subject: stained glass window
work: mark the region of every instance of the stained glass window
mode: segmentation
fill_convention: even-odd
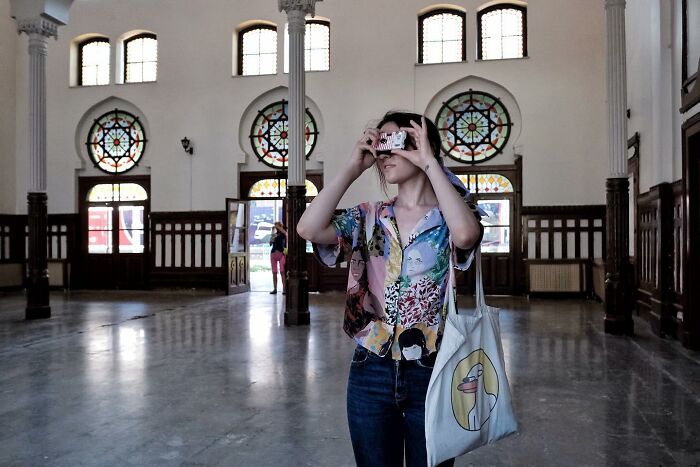
[[[151,34],[141,34],[131,38],[125,42],[125,74],[124,78],[127,83],[156,81],[157,73],[157,40],[155,35]]]
[[[93,38],[82,43],[79,47],[80,64],[79,77],[79,85],[83,86],[102,85],[109,84],[110,62],[110,47],[109,40],[105,38]]]
[[[250,188],[248,196],[250,198],[282,198],[286,197],[286,179],[263,179],[258,181]],[[318,193],[317,187],[310,181],[306,179],[305,184],[307,197],[315,197]]]
[[[451,158],[458,161],[474,164],[483,162],[494,157],[502,151],[510,136],[512,124],[507,110],[500,99],[490,94],[471,90],[459,94],[444,103],[437,114],[436,123],[442,139],[442,150]]]
[[[478,59],[492,59],[519,58],[527,56],[526,17],[526,8],[513,5],[497,5],[480,11],[478,15],[479,38]]]
[[[126,111],[116,109],[97,118],[90,129],[86,143],[89,155],[94,164],[103,171],[110,173],[122,173],[131,169],[138,163],[142,156],[147,142],[144,129],[138,118]]]
[[[271,104],[259,111],[252,125],[250,137],[253,150],[260,161],[273,168],[286,168],[288,164],[288,103],[285,99]],[[318,133],[316,122],[307,108],[305,114],[305,155],[308,160],[315,146]]]
[[[466,59],[466,49],[464,39],[464,33],[465,13],[458,10],[441,10],[434,10],[419,17],[419,63],[435,63],[458,62]]]
[[[319,20],[309,20],[306,22],[304,51],[305,53],[305,71],[328,71],[330,63],[330,22]],[[288,24],[285,27],[285,34],[286,40],[285,44],[284,69],[285,74],[289,72],[289,43]]]
[[[146,190],[140,185],[133,183],[121,183],[113,184],[99,184],[90,189],[87,196],[87,201],[92,202],[129,201],[140,201],[147,200],[148,196]]]
[[[457,176],[472,193],[511,193],[514,191],[511,181],[503,175],[491,173],[484,173],[482,174],[461,174]]]
[[[238,75],[254,75],[275,74],[277,71],[277,31],[275,26],[258,24],[239,31],[238,37]]]

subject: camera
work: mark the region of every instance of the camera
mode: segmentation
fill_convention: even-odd
[[[406,131],[397,131],[390,133],[380,133],[379,137],[374,145],[374,149],[381,151],[390,151],[394,149],[404,149],[407,135]]]

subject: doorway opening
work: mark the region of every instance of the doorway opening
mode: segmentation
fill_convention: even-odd
[[[273,287],[273,281],[270,257],[271,243],[275,235],[274,222],[284,222],[284,199],[258,199],[249,201],[250,219],[248,230],[250,262],[250,292],[272,291]]]
[[[250,292],[270,292],[273,288],[273,280],[270,256],[274,225],[275,222],[281,222],[289,229],[287,223],[286,182],[286,172],[241,172],[239,180],[240,198],[248,203],[249,211],[246,234],[249,257]],[[322,186],[322,172],[307,172],[306,188],[307,204],[317,195]],[[312,252],[311,244],[307,242],[307,254]],[[278,282],[283,279],[278,274]],[[309,275],[313,275],[313,271],[309,271]]]

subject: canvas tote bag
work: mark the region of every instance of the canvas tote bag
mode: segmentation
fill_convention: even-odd
[[[476,309],[459,315],[454,305],[454,271],[450,262],[448,292],[448,309],[442,341],[427,390],[425,424],[428,465],[433,466],[445,460],[458,456],[513,433],[518,429],[512,407],[511,394],[506,375],[499,325],[499,310],[486,305],[484,298],[481,263],[481,252],[478,246],[476,253]]]

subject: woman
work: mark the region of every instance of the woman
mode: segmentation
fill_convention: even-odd
[[[352,359],[347,392],[348,423],[357,466],[401,466],[405,455],[408,466],[426,465],[424,417],[425,413],[424,401],[443,326],[442,311],[446,309],[450,258],[456,267],[466,270],[473,257],[473,250],[483,236],[483,229],[466,200],[468,192],[459,180],[443,166],[440,156],[440,137],[434,123],[418,114],[391,112],[386,114],[376,128],[367,129],[356,144],[344,169],[325,187],[308,207],[298,224],[297,231],[303,238],[314,242],[315,251],[324,263],[331,265],[351,258],[353,250],[361,252],[364,281],[351,280],[352,292],[348,294],[345,315],[345,330],[358,344]],[[366,169],[375,165],[383,188],[389,183],[397,185],[399,195],[387,201],[361,204],[334,216],[334,211],[345,191]],[[406,148],[378,153],[374,146],[381,134],[400,130],[407,131]],[[364,319],[363,328],[358,330],[357,321],[358,293],[374,299],[373,316]],[[353,276],[360,277],[359,271],[351,270]]]
[[[277,277],[278,269],[281,276],[282,282],[283,294],[286,294],[285,268],[285,264],[286,260],[285,251],[287,240],[287,232],[284,226],[281,222],[275,222],[272,231],[270,242],[272,246],[270,255],[273,280],[273,289],[270,294],[277,294]]]

